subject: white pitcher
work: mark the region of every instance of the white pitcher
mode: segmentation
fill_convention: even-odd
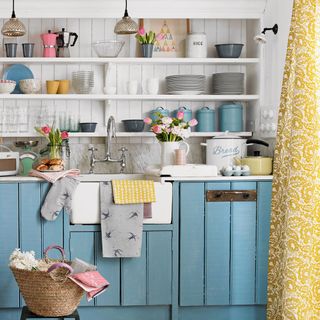
[[[160,143],[161,147],[161,167],[163,167],[167,165],[174,165],[175,163],[175,150],[185,148],[186,150],[186,156],[189,152],[189,144],[184,141],[180,141],[176,142],[162,142]]]

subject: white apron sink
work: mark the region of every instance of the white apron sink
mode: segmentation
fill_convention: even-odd
[[[81,182],[77,188],[73,196],[71,222],[73,224],[100,224],[100,187],[99,189],[100,182],[106,181],[110,181],[118,179],[122,179],[141,180],[146,178],[143,174],[88,174],[86,175],[80,175],[80,180]],[[168,182],[165,183],[155,182],[156,202],[152,204],[152,218],[148,219],[144,219],[144,224],[170,224],[172,219],[172,184]]]

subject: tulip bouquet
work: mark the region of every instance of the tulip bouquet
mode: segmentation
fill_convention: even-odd
[[[60,159],[61,157],[61,150],[63,141],[68,140],[69,136],[67,131],[63,131],[61,132],[59,128],[55,128],[53,123],[51,127],[48,125],[41,127],[35,127],[35,130],[41,135],[45,137],[48,141],[49,142],[47,150],[49,151],[49,155],[50,159]]]
[[[182,141],[190,136],[190,127],[194,127],[198,123],[196,119],[193,119],[188,122],[183,122],[184,114],[182,111],[179,111],[176,118],[164,116],[160,113],[156,114],[158,118],[154,121],[148,117],[144,119],[144,123],[151,125],[151,131],[155,134],[157,139],[161,142],[169,142]]]
[[[69,138],[68,133],[67,131],[63,131],[61,132],[59,128],[54,128],[54,123],[51,128],[49,125],[46,125],[42,127],[35,127],[35,129],[39,134],[43,136],[48,140],[50,145],[55,146],[53,145],[58,146],[62,145],[63,140],[65,140]]]
[[[136,38],[140,44],[154,44],[156,40],[159,41],[160,41],[164,38],[163,34],[160,33],[156,35],[155,32],[152,31],[146,32],[144,28],[143,27],[139,29],[138,32],[135,37],[137,37]]]

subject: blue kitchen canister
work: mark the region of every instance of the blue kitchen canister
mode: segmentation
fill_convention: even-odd
[[[159,118],[159,114],[161,114],[163,116],[169,116],[170,112],[169,110],[162,107],[157,107],[157,108],[151,111],[150,112],[150,117],[154,123]]]
[[[189,122],[192,118],[192,110],[184,106],[185,107],[180,107],[177,109],[173,111],[173,117],[177,117],[177,113],[180,111],[184,113],[184,117],[183,118],[184,122]]]
[[[196,129],[198,132],[214,132],[216,131],[215,120],[215,110],[208,107],[202,107],[202,108],[196,111],[196,118],[198,122],[198,126],[197,124]]]
[[[243,131],[243,106],[239,103],[235,103],[231,104],[224,104],[219,107],[219,127],[220,131],[224,132],[225,131],[235,132],[239,132]]]

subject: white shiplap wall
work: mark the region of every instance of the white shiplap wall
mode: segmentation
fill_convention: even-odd
[[[113,32],[116,19],[24,19],[28,31],[26,36],[18,39],[18,43],[31,42],[36,43],[35,56],[42,56],[42,43],[39,35],[50,29],[56,31],[64,27],[69,31],[78,33],[79,37],[77,44],[69,49],[72,57],[88,57],[95,56],[91,44],[98,40],[117,38]],[[100,131],[104,130],[103,120],[103,103],[94,101],[18,101],[0,100],[0,110],[17,107],[27,109],[29,116],[29,131],[33,132],[34,126],[49,123],[54,119],[59,123],[60,115],[66,112],[82,122],[95,121],[99,123],[97,130]],[[125,94],[128,80],[137,80],[140,84],[139,92],[142,92],[142,85],[146,78],[156,77],[161,79],[160,93],[164,93],[164,79],[166,75],[190,73],[207,75],[208,81],[207,89],[209,90],[211,74],[215,72],[234,71],[245,71],[245,67],[238,66],[167,65],[122,65],[115,66],[115,71],[112,77],[113,84],[117,86],[117,94]],[[207,34],[210,58],[216,56],[214,45],[218,43],[234,42],[247,43],[247,20],[200,19],[191,21],[191,28],[193,32],[203,32]],[[43,86],[42,91],[46,92],[45,81],[55,79],[71,79],[71,71],[82,70],[93,70],[95,74],[95,87],[94,92],[101,94],[104,86],[103,79],[104,70],[103,66],[51,64],[41,65],[31,64],[31,68],[36,78],[41,78]],[[176,102],[159,102],[119,101],[112,102],[111,113],[115,116],[118,123],[123,119],[134,118],[141,118],[147,115],[148,111],[158,106],[162,106],[172,110],[182,105]],[[136,50],[136,39],[132,36],[122,36],[118,38],[127,42],[119,56],[135,56]],[[205,104],[200,102],[183,103],[194,111]],[[246,45],[242,53],[242,57],[246,57]],[[19,46],[18,56],[22,56],[21,46]],[[0,65],[1,73],[6,66]],[[252,43],[252,39],[248,39],[248,43]],[[214,103],[206,104],[214,107]],[[0,19],[0,24],[4,23]]]

